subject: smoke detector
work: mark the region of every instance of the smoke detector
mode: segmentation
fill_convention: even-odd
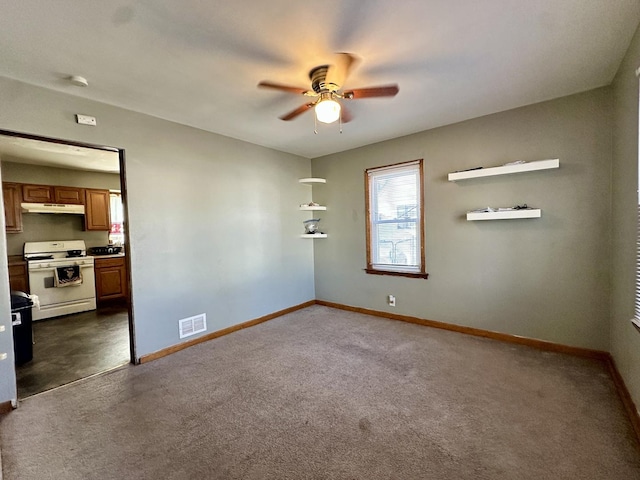
[[[76,75],[72,75],[74,76],[69,77],[69,81],[74,85],[76,86],[87,87],[88,83],[87,79],[81,76]]]

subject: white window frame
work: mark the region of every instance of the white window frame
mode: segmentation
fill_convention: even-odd
[[[423,159],[386,166],[373,168],[365,170],[366,227],[366,249],[367,263],[366,272],[372,274],[406,276],[404,277],[428,278],[425,265],[424,226],[424,186]],[[374,244],[376,237],[375,233],[378,226],[384,223],[395,223],[399,225],[403,223],[401,218],[386,220],[380,220],[376,218],[375,205],[376,205],[374,181],[385,176],[390,176],[408,171],[417,173],[417,188],[415,202],[410,204],[417,209],[416,216],[407,222],[416,224],[416,235],[415,239],[417,252],[415,265],[399,265],[379,262],[375,257],[376,245]]]
[[[109,236],[109,242],[118,245],[124,245],[126,237],[125,233],[124,210],[124,205],[122,199],[122,194],[120,190],[110,190],[110,224],[112,229],[114,223],[121,223],[121,233],[113,233],[110,229]]]

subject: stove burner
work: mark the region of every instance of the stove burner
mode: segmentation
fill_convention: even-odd
[[[66,254],[68,255],[64,258],[71,258],[84,257],[87,255],[84,255],[80,253],[81,254]]]

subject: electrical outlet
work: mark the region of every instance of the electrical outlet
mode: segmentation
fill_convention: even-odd
[[[388,294],[388,305],[394,307],[396,306],[396,300],[395,296],[390,294],[389,296]]]
[[[90,116],[86,115],[76,114],[76,119],[78,124],[88,125],[92,126],[96,126],[97,125],[97,121],[95,117]]]

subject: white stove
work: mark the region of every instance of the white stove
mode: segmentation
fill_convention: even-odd
[[[24,246],[24,258],[27,262],[30,288],[30,293],[38,296],[40,308],[34,308],[32,315],[33,321],[96,309],[96,302],[94,268],[94,257],[86,255],[86,246],[84,240],[71,240],[69,241],[34,242],[26,242]]]

